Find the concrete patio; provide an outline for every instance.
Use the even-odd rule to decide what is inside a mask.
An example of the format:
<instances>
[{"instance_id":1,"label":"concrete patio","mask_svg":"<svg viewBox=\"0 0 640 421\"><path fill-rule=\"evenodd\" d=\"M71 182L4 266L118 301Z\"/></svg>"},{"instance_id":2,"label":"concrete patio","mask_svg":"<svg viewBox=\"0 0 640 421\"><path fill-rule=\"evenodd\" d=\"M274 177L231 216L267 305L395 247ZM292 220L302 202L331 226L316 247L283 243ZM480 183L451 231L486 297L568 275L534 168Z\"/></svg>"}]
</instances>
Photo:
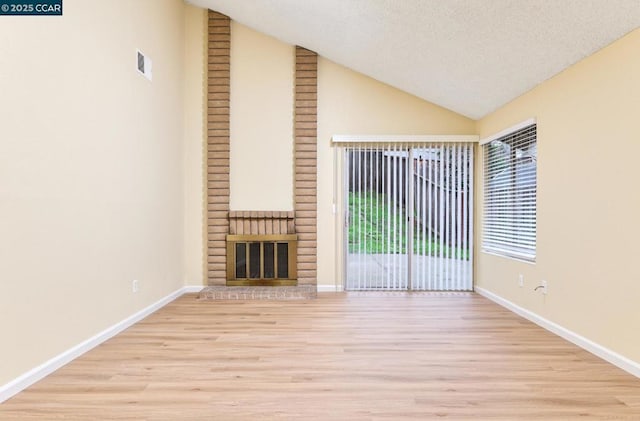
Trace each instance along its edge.
<instances>
[{"instance_id":1,"label":"concrete patio","mask_svg":"<svg viewBox=\"0 0 640 421\"><path fill-rule=\"evenodd\" d=\"M350 290L373 289L408 289L408 284L407 280L408 254L366 254L350 253L347 257L347 283L346 288ZM472 290L472 266L471 261L467 260L415 255L411 257L412 263L412 290L452 290L457 291Z\"/></svg>"}]
</instances>

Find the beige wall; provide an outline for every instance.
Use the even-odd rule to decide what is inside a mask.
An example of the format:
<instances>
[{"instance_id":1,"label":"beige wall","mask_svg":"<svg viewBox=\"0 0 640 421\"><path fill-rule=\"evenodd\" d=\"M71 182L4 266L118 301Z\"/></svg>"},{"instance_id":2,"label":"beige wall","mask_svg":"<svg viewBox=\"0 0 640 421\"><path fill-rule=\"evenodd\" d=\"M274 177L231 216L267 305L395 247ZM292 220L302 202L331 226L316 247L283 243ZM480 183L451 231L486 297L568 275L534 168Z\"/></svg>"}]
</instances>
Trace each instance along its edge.
<instances>
[{"instance_id":1,"label":"beige wall","mask_svg":"<svg viewBox=\"0 0 640 421\"><path fill-rule=\"evenodd\" d=\"M640 253L640 225L637 220L640 213L640 196L638 192L640 144L640 125L637 119L640 102L640 30L636 30L617 42L575 65L504 107L481 120L478 127L482 138L532 117L537 118L538 140L538 198L537 259L534 265L481 253L477 255L477 285L511 301L622 355L640 362L640 310L640 267L636 262ZM544 296L532 290L543 279L548 281L548 295ZM482 183L478 187L478 223L482 218ZM520 273L525 275L525 286L519 289L517 280Z\"/></svg>"},{"instance_id":2,"label":"beige wall","mask_svg":"<svg viewBox=\"0 0 640 421\"><path fill-rule=\"evenodd\" d=\"M230 133L231 137L230 164L230 210L293 210L293 107L294 47L254 31L242 25L232 21L231 28L231 54Z\"/></svg>"},{"instance_id":3,"label":"beige wall","mask_svg":"<svg viewBox=\"0 0 640 421\"><path fill-rule=\"evenodd\" d=\"M180 0L100 1L66 0L63 17L7 17L0 26L0 47L0 228L0 386L183 286L183 166L182 162L183 112L184 3ZM136 72L136 47L152 57L154 68L153 83ZM132 279L140 280L140 292L132 294Z\"/></svg>"},{"instance_id":4,"label":"beige wall","mask_svg":"<svg viewBox=\"0 0 640 421\"><path fill-rule=\"evenodd\" d=\"M203 228L205 223L206 195L205 189L206 123L207 91L206 85L207 23L207 11L187 4L185 8L184 103L184 172L185 176L184 193L184 247L185 271L184 280L186 285L206 285L205 266L205 242L206 234Z\"/></svg>"},{"instance_id":5,"label":"beige wall","mask_svg":"<svg viewBox=\"0 0 640 421\"><path fill-rule=\"evenodd\" d=\"M341 254L339 213L333 214L334 189L339 180L334 178L334 149L331 145L331 137L337 134L366 135L433 135L476 134L475 122L472 120L403 92L320 57L318 75L318 286L342 286L339 264Z\"/></svg>"}]
</instances>

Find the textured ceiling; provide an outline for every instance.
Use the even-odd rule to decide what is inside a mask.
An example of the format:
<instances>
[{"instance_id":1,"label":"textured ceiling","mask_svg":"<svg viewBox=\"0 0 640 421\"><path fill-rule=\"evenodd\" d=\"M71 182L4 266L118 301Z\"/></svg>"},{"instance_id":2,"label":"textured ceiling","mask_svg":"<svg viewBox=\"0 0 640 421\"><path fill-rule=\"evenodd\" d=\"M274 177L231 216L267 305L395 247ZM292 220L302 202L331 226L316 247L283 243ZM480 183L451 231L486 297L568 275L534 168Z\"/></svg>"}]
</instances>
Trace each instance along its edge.
<instances>
[{"instance_id":1,"label":"textured ceiling","mask_svg":"<svg viewBox=\"0 0 640 421\"><path fill-rule=\"evenodd\" d=\"M475 119L484 116L573 64L640 26L640 0L187 0L192 4L218 11L247 26L285 42L308 48L333 61L429 101Z\"/></svg>"}]
</instances>

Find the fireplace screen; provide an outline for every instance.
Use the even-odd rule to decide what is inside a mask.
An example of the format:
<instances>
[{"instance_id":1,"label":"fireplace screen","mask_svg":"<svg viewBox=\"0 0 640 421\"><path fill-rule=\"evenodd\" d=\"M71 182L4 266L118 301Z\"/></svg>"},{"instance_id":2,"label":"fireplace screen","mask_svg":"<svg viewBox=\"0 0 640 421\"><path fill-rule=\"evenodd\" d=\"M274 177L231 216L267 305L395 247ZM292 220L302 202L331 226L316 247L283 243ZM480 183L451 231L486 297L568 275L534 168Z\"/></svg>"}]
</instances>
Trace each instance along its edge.
<instances>
[{"instance_id":1,"label":"fireplace screen","mask_svg":"<svg viewBox=\"0 0 640 421\"><path fill-rule=\"evenodd\" d=\"M296 251L297 235L227 235L227 286L263 285L297 285L296 262Z\"/></svg>"}]
</instances>

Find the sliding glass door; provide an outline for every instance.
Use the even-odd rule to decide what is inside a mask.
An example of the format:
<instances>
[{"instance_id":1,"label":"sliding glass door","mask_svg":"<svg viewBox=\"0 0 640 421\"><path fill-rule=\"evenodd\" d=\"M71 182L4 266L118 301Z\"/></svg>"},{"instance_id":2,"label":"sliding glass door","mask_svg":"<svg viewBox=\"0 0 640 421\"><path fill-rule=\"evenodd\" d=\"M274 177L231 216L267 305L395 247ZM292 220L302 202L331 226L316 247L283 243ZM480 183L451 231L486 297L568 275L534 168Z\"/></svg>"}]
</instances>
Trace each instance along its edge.
<instances>
[{"instance_id":1,"label":"sliding glass door","mask_svg":"<svg viewBox=\"0 0 640 421\"><path fill-rule=\"evenodd\" d=\"M343 177L346 209L345 224L345 236L346 290L472 290L473 168L473 145L466 143L410 144L363 144L345 148L345 169Z\"/></svg>"}]
</instances>

